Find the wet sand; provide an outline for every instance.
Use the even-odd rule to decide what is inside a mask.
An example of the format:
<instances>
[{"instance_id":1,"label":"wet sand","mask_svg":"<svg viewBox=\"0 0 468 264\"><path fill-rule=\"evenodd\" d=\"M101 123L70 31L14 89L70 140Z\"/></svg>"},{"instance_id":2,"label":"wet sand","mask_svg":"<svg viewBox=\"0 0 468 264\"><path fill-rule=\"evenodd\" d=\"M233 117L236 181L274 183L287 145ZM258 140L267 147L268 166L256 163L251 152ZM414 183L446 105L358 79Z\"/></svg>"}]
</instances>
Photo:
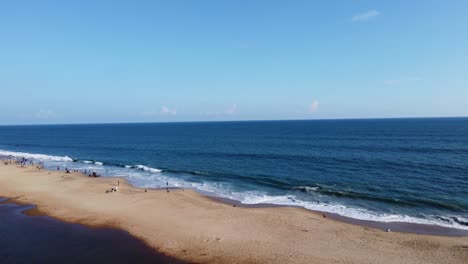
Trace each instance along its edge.
<instances>
[{"instance_id":1,"label":"wet sand","mask_svg":"<svg viewBox=\"0 0 468 264\"><path fill-rule=\"evenodd\" d=\"M39 211L55 218L70 222L96 226L116 227L127 231L134 236L139 238L158 251L185 261L203 263L468 263L468 237L455 237L423 235L393 232L386 233L381 230L338 221L304 209L289 207L247 208L219 202L190 190L149 190L133 187L120 178L91 178L78 173L66 174L62 172L40 171L34 168L20 168L14 165L0 166L0 196L11 197L23 203L37 204ZM119 191L115 193L105 193L116 184L120 181Z\"/></svg>"},{"instance_id":2,"label":"wet sand","mask_svg":"<svg viewBox=\"0 0 468 264\"><path fill-rule=\"evenodd\" d=\"M452 236L459 237L468 236L468 230L464 230L433 225L399 222L382 222L367 220L363 220L351 218L332 213L309 210L318 214L324 215L328 218L351 224L378 229L384 231L389 229L393 232L398 232L429 235L444 236ZM208 196L212 200L221 202L241 207L250 208L261 208L284 207L292 207L273 204L243 204L237 201L231 199L218 197ZM296 208L303 209L302 207L298 207Z\"/></svg>"},{"instance_id":3,"label":"wet sand","mask_svg":"<svg viewBox=\"0 0 468 264\"><path fill-rule=\"evenodd\" d=\"M121 230L106 228L91 228L76 224L67 223L44 216L26 216L23 212L35 207L31 205L19 205L0 199L0 263L6 264L13 263L126 263L182 263L181 261L159 254L140 240Z\"/></svg>"}]
</instances>

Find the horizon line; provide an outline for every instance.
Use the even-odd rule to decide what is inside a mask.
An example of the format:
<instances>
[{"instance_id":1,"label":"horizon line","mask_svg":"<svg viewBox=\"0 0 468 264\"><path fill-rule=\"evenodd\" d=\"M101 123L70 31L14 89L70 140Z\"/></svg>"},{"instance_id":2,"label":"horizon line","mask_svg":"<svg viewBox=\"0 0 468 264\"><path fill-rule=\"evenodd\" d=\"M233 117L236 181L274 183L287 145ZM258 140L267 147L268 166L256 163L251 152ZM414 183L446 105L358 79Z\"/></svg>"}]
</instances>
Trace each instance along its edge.
<instances>
[{"instance_id":1,"label":"horizon line","mask_svg":"<svg viewBox=\"0 0 468 264\"><path fill-rule=\"evenodd\" d=\"M428 117L416 116L414 117L375 117L353 118L327 118L305 119L262 119L240 120L204 120L188 121L164 121L142 122L110 122L70 123L65 123L23 124L0 124L0 127L9 126L42 126L75 125L103 125L144 124L163 124L172 123L176 124L179 123L219 123L242 122L272 122L279 121L277 122L292 121L333 121L360 120L383 120L406 119L461 119L468 118L468 116L444 116Z\"/></svg>"}]
</instances>

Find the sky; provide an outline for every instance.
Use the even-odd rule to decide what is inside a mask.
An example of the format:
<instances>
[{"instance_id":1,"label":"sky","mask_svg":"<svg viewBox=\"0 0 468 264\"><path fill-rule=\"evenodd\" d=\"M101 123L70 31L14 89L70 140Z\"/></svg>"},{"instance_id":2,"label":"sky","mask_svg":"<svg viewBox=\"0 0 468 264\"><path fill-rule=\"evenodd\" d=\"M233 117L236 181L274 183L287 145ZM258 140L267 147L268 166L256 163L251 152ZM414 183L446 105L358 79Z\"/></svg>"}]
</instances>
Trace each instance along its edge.
<instances>
[{"instance_id":1,"label":"sky","mask_svg":"<svg viewBox=\"0 0 468 264\"><path fill-rule=\"evenodd\" d=\"M0 1L0 124L92 123L312 119L468 116L468 1L274 1L270 0L204 1L175 0L167 1L38 1Z\"/></svg>"}]
</instances>

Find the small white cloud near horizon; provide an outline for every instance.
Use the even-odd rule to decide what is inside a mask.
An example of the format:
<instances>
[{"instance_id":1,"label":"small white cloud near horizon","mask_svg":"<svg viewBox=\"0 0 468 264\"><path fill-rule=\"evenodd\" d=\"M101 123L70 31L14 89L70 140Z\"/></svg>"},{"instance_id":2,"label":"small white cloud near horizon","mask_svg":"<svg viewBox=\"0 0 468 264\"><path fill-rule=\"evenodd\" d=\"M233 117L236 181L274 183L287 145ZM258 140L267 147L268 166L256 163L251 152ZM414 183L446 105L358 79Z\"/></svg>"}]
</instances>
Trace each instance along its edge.
<instances>
[{"instance_id":1,"label":"small white cloud near horizon","mask_svg":"<svg viewBox=\"0 0 468 264\"><path fill-rule=\"evenodd\" d=\"M234 114L237 110L237 104L233 104L227 109L226 114L230 115Z\"/></svg>"},{"instance_id":2,"label":"small white cloud near horizon","mask_svg":"<svg viewBox=\"0 0 468 264\"><path fill-rule=\"evenodd\" d=\"M55 116L55 114L52 110L48 109L40 109L39 111L35 113L35 117L39 119L47 119L51 118Z\"/></svg>"},{"instance_id":3,"label":"small white cloud near horizon","mask_svg":"<svg viewBox=\"0 0 468 264\"><path fill-rule=\"evenodd\" d=\"M213 118L214 117L225 117L230 116L236 114L237 110L237 104L235 103L231 105L227 107L227 109L219 111L210 111L202 112L201 115ZM222 106L217 106L220 107Z\"/></svg>"},{"instance_id":4,"label":"small white cloud near horizon","mask_svg":"<svg viewBox=\"0 0 468 264\"><path fill-rule=\"evenodd\" d=\"M177 114L177 110L175 109L171 109L166 106L162 106L161 109L160 114L163 115L175 115Z\"/></svg>"},{"instance_id":5,"label":"small white cloud near horizon","mask_svg":"<svg viewBox=\"0 0 468 264\"><path fill-rule=\"evenodd\" d=\"M380 15L380 12L376 10L371 10L366 12L357 14L353 16L351 20L354 22L362 22L371 20L375 18Z\"/></svg>"},{"instance_id":6,"label":"small white cloud near horizon","mask_svg":"<svg viewBox=\"0 0 468 264\"><path fill-rule=\"evenodd\" d=\"M310 106L309 107L309 113L314 113L318 111L319 106L319 102L317 100L313 100Z\"/></svg>"},{"instance_id":7,"label":"small white cloud near horizon","mask_svg":"<svg viewBox=\"0 0 468 264\"><path fill-rule=\"evenodd\" d=\"M158 111L154 109L150 109L152 110L142 112L143 117L144 116L151 117L169 115L175 115L177 114L177 110L175 109L170 109L170 108L166 106L162 106L160 110Z\"/></svg>"}]
</instances>

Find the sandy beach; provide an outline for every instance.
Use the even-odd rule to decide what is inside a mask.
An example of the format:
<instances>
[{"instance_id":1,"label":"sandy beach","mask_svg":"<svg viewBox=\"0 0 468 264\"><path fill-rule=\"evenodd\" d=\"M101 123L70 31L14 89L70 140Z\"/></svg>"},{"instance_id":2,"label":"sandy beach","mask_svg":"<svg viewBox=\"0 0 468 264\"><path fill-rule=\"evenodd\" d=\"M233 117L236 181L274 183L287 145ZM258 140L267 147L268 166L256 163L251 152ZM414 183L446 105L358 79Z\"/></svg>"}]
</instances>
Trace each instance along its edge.
<instances>
[{"instance_id":1,"label":"sandy beach","mask_svg":"<svg viewBox=\"0 0 468 264\"><path fill-rule=\"evenodd\" d=\"M77 264L102 263L179 264L186 263L160 254L142 241L119 229L111 228L96 228L62 221L43 215L32 217L24 213L29 211L25 211L36 207L32 205L16 204L9 200L0 198L0 263L7 264L52 263L73 263Z\"/></svg>"},{"instance_id":2,"label":"sandy beach","mask_svg":"<svg viewBox=\"0 0 468 264\"><path fill-rule=\"evenodd\" d=\"M468 263L468 237L447 237L391 232L340 222L303 209L288 207L254 208L235 207L229 204L218 202L191 190L149 190L133 187L121 178L88 177L79 173L67 174L63 171L39 170L33 167L22 168L16 164L6 165L2 163L0 167L0 196L11 198L20 203L36 204L39 212L64 221L88 225L120 228L139 238L158 251L185 261L200 263ZM119 180L118 192L106 193L106 191L117 185Z\"/></svg>"}]
</instances>

